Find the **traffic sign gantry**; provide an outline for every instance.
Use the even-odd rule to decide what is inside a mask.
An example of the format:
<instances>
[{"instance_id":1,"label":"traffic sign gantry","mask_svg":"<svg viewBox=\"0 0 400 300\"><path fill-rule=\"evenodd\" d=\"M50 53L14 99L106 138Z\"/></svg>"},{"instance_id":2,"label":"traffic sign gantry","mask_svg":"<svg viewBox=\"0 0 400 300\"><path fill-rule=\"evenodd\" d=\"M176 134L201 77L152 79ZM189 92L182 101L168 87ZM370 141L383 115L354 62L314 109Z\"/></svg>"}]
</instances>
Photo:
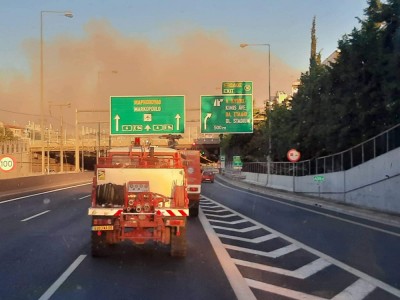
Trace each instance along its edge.
<instances>
[{"instance_id":1,"label":"traffic sign gantry","mask_svg":"<svg viewBox=\"0 0 400 300\"><path fill-rule=\"evenodd\" d=\"M253 133L253 103L252 95L219 95L217 96L201 96L201 110L200 114L201 128L201 133Z\"/></svg>"},{"instance_id":2,"label":"traffic sign gantry","mask_svg":"<svg viewBox=\"0 0 400 300\"><path fill-rule=\"evenodd\" d=\"M253 83L250 81L241 81L237 82L223 82L222 85L222 93L225 94L249 94L247 95L253 94Z\"/></svg>"},{"instance_id":3,"label":"traffic sign gantry","mask_svg":"<svg viewBox=\"0 0 400 300\"><path fill-rule=\"evenodd\" d=\"M110 131L111 135L155 134L163 134L184 133L185 115L185 105L184 96L112 96L110 99Z\"/></svg>"}]
</instances>

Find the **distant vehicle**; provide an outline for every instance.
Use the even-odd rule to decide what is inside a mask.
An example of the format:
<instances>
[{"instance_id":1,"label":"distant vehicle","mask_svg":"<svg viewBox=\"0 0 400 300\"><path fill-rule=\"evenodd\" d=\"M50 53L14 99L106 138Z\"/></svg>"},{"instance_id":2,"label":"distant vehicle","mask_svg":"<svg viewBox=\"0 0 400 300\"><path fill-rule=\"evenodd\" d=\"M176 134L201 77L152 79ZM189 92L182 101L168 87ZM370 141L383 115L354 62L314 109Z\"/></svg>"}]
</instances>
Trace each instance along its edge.
<instances>
[{"instance_id":1,"label":"distant vehicle","mask_svg":"<svg viewBox=\"0 0 400 300\"><path fill-rule=\"evenodd\" d=\"M209 182L213 183L215 178L215 176L214 172L210 171L203 171L202 176L202 182Z\"/></svg>"}]
</instances>

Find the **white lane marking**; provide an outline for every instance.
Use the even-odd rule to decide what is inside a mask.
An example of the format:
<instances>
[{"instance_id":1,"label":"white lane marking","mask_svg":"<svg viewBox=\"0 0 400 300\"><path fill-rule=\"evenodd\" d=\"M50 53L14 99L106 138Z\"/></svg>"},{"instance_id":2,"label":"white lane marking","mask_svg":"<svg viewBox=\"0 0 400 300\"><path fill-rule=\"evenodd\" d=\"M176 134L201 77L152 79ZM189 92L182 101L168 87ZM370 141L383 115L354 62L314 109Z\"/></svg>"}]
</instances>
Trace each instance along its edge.
<instances>
[{"instance_id":1,"label":"white lane marking","mask_svg":"<svg viewBox=\"0 0 400 300\"><path fill-rule=\"evenodd\" d=\"M207 219L203 213L200 206L198 217L218 258L219 261L225 273L238 300L256 300L256 298L236 266L233 262L226 250L223 246L220 240L216 235Z\"/></svg>"},{"instance_id":2,"label":"white lane marking","mask_svg":"<svg viewBox=\"0 0 400 300\"><path fill-rule=\"evenodd\" d=\"M216 214L204 213L206 216L214 217L223 218L227 218L231 217L236 216L235 214L221 215Z\"/></svg>"},{"instance_id":3,"label":"white lane marking","mask_svg":"<svg viewBox=\"0 0 400 300\"><path fill-rule=\"evenodd\" d=\"M214 212L216 213L223 212L227 211L225 209L215 210L204 208L203 209L203 213L208 214L210 212Z\"/></svg>"},{"instance_id":4,"label":"white lane marking","mask_svg":"<svg viewBox=\"0 0 400 300\"><path fill-rule=\"evenodd\" d=\"M234 221L230 221L216 220L212 219L214 220L209 220L211 224L212 223L216 223L231 224L233 225L236 224L248 222L247 220L242 219Z\"/></svg>"},{"instance_id":5,"label":"white lane marking","mask_svg":"<svg viewBox=\"0 0 400 300\"><path fill-rule=\"evenodd\" d=\"M294 244L303 249L313 254L326 260L340 268L362 279L363 279L371 284L376 286L400 298L400 290L399 290L392 286L363 272L356 269L338 260L304 244L288 236L258 222L249 218L248 217L233 210L219 203L218 204L223 207L232 212L235 212L238 216L251 222L270 232L275 234L281 238L289 242ZM204 196L203 197L210 201L214 201Z\"/></svg>"},{"instance_id":6,"label":"white lane marking","mask_svg":"<svg viewBox=\"0 0 400 300\"><path fill-rule=\"evenodd\" d=\"M44 211L35 215L32 216L24 219L20 221L23 222L24 222L32 219L47 213L51 211L49 210L45 210L47 211Z\"/></svg>"},{"instance_id":7,"label":"white lane marking","mask_svg":"<svg viewBox=\"0 0 400 300\"><path fill-rule=\"evenodd\" d=\"M267 241L273 239L277 238L277 236L278 235L270 233L272 234L269 234L255 238L249 239L250 238L245 238L233 236L222 234L217 234L218 237L223 238L234 240L236 240L251 243L256 244Z\"/></svg>"},{"instance_id":8,"label":"white lane marking","mask_svg":"<svg viewBox=\"0 0 400 300\"><path fill-rule=\"evenodd\" d=\"M261 256L272 258L277 258L295 251L301 248L296 245L293 244L268 252L261 251L247 248L240 247L232 245L224 244L224 248L232 250L256 255Z\"/></svg>"},{"instance_id":9,"label":"white lane marking","mask_svg":"<svg viewBox=\"0 0 400 300\"><path fill-rule=\"evenodd\" d=\"M360 279L354 283L337 295L330 300L345 300L349 299L356 300L362 300L376 288L372 285L364 280Z\"/></svg>"},{"instance_id":10,"label":"white lane marking","mask_svg":"<svg viewBox=\"0 0 400 300\"><path fill-rule=\"evenodd\" d=\"M23 196L11 199L5 200L0 202L0 205L3 204L10 202L12 202L35 196L42 195L50 193L64 190L78 187L90 184L92 183L85 183L83 184L82 184L66 187L53 190L39 193Z\"/></svg>"},{"instance_id":11,"label":"white lane marking","mask_svg":"<svg viewBox=\"0 0 400 300\"><path fill-rule=\"evenodd\" d=\"M80 200L90 197L92 195L88 195L78 198Z\"/></svg>"},{"instance_id":12,"label":"white lane marking","mask_svg":"<svg viewBox=\"0 0 400 300\"><path fill-rule=\"evenodd\" d=\"M222 226L213 226L214 229L221 229L223 230L236 232L243 233L253 231L259 229L259 227L257 226L252 226L240 229L231 228Z\"/></svg>"},{"instance_id":13,"label":"white lane marking","mask_svg":"<svg viewBox=\"0 0 400 300\"><path fill-rule=\"evenodd\" d=\"M389 234L395 236L400 237L400 233L398 233L391 231L379 228L369 225L350 220L325 213L319 212L312 209L307 208L293 204L288 203L284 201L274 199L251 192L238 189L227 186L219 182L217 183L229 189L242 192L248 194L271 201L275 202L307 211L334 219L353 224L370 229L381 232ZM356 216L361 219L366 219L359 216ZM341 212L339 213L345 214L345 212ZM378 223L380 222L378 221L373 221ZM396 227L393 225L388 225L391 226Z\"/></svg>"},{"instance_id":14,"label":"white lane marking","mask_svg":"<svg viewBox=\"0 0 400 300\"><path fill-rule=\"evenodd\" d=\"M262 264L236 259L233 261L238 265L239 265L269 272L272 272L278 274L292 277L300 279L305 279L331 265L332 264L321 258L316 260L295 270L290 270L274 267L269 266ZM349 299L351 298L346 298Z\"/></svg>"},{"instance_id":15,"label":"white lane marking","mask_svg":"<svg viewBox=\"0 0 400 300\"><path fill-rule=\"evenodd\" d=\"M204 206L204 210L206 210L214 208L218 208L220 206L216 205L214 205L203 203L205 204L201 204Z\"/></svg>"},{"instance_id":16,"label":"white lane marking","mask_svg":"<svg viewBox=\"0 0 400 300\"><path fill-rule=\"evenodd\" d=\"M49 288L39 299L40 300L48 300L57 290L66 280L79 265L86 257L86 255L80 255L67 269Z\"/></svg>"},{"instance_id":17,"label":"white lane marking","mask_svg":"<svg viewBox=\"0 0 400 300\"><path fill-rule=\"evenodd\" d=\"M257 281L250 279L246 279L246 281L249 285L251 287L269 292L275 294L283 296L290 298L302 300L328 300L325 298L323 298L304 293L276 286L262 282Z\"/></svg>"}]
</instances>

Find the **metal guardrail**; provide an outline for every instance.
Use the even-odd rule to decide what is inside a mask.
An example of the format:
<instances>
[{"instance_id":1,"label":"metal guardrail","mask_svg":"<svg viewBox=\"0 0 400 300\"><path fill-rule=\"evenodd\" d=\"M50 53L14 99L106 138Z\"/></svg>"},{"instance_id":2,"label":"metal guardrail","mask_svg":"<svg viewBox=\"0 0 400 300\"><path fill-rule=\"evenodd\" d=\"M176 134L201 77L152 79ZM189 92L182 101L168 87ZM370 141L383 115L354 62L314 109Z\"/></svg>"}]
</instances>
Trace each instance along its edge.
<instances>
[{"instance_id":1,"label":"metal guardrail","mask_svg":"<svg viewBox=\"0 0 400 300\"><path fill-rule=\"evenodd\" d=\"M25 152L28 152L29 145L27 141L24 141L18 140L16 141L8 141L0 142L0 155L5 154L13 154Z\"/></svg>"},{"instance_id":2,"label":"metal guardrail","mask_svg":"<svg viewBox=\"0 0 400 300\"><path fill-rule=\"evenodd\" d=\"M307 175L322 174L347 170L375 158L396 148L400 147L400 124L397 125L366 141L344 151L332 155L320 157L295 163L289 162L270 162L270 173L276 175L305 176ZM243 164L242 171L247 172L268 174L268 162L248 162Z\"/></svg>"}]
</instances>

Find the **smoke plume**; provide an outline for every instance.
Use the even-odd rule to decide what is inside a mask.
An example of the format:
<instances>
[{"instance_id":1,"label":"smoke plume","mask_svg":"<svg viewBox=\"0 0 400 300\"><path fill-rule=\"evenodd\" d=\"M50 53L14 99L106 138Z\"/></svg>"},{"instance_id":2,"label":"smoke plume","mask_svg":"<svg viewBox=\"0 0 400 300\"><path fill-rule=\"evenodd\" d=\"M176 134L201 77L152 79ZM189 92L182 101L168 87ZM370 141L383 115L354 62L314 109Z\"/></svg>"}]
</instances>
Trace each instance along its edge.
<instances>
[{"instance_id":1,"label":"smoke plume","mask_svg":"<svg viewBox=\"0 0 400 300\"><path fill-rule=\"evenodd\" d=\"M262 107L268 95L268 49L260 47L241 48L231 42L221 33L211 33L200 30L157 43L146 40L122 35L106 21L90 21L86 26L84 38L79 39L68 36L61 36L56 39L46 40L44 44L44 81L44 101L46 125L51 122L53 127L57 127L62 113L67 126L73 127L75 120L75 110L109 110L109 97L125 95L186 95L187 120L199 120L200 95L221 95L221 82L226 81L253 81L255 107ZM7 79L0 83L0 122L24 126L29 122L40 123L40 46L39 41L28 40L23 45L30 64L31 74L7 73ZM283 63L276 53L271 52L271 92L273 96L277 90L290 93L291 84L299 75L299 71L291 68ZM92 113L80 116L88 121L109 121L108 113ZM70 102L71 108L59 106ZM1 77L5 77L5 70L0 70Z\"/></svg>"}]
</instances>

